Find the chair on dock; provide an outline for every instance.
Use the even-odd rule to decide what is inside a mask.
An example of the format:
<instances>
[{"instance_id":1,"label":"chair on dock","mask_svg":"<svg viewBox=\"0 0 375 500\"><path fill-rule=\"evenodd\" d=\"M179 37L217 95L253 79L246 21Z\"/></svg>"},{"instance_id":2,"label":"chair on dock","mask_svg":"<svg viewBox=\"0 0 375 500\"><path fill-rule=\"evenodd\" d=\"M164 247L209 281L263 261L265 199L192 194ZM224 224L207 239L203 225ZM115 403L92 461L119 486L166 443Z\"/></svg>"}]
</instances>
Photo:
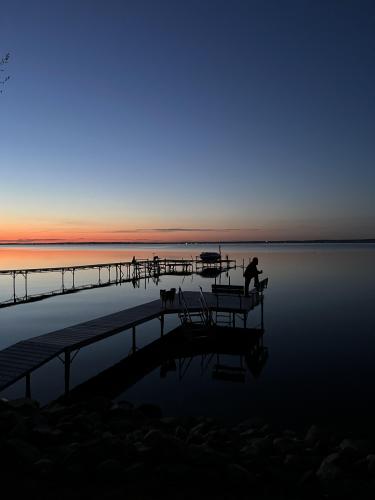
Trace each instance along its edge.
<instances>
[{"instance_id":1,"label":"chair on dock","mask_svg":"<svg viewBox=\"0 0 375 500\"><path fill-rule=\"evenodd\" d=\"M219 309L219 297L227 295L233 296L237 296L239 300L239 307L241 310L242 304L242 300L244 293L244 286L238 285L230 285L216 284L212 284L212 291L216 296L217 305L217 309ZM227 326L231 326L234 324L234 320L233 313L229 312L220 312L217 310L215 315L215 319L216 323Z\"/></svg>"},{"instance_id":2,"label":"chair on dock","mask_svg":"<svg viewBox=\"0 0 375 500\"><path fill-rule=\"evenodd\" d=\"M257 290L260 293L262 293L264 289L266 289L268 286L268 278L264 278L266 279L261 280L258 285Z\"/></svg>"}]
</instances>

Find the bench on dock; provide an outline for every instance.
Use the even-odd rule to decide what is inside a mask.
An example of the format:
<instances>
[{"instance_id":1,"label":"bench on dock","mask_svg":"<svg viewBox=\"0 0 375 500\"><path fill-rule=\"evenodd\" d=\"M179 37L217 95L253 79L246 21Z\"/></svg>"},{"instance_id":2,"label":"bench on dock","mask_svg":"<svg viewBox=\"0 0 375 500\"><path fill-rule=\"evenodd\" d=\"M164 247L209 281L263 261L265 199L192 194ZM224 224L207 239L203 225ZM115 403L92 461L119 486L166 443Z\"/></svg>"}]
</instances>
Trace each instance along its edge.
<instances>
[{"instance_id":1,"label":"bench on dock","mask_svg":"<svg viewBox=\"0 0 375 500\"><path fill-rule=\"evenodd\" d=\"M217 294L225 294L244 295L244 286L238 285L212 284L212 293ZM250 291L250 293L261 292L268 286L268 277L259 282L258 286Z\"/></svg>"},{"instance_id":2,"label":"bench on dock","mask_svg":"<svg viewBox=\"0 0 375 500\"><path fill-rule=\"evenodd\" d=\"M212 284L212 293L219 294L228 294L243 295L244 293L244 286L236 285L230 285Z\"/></svg>"}]
</instances>

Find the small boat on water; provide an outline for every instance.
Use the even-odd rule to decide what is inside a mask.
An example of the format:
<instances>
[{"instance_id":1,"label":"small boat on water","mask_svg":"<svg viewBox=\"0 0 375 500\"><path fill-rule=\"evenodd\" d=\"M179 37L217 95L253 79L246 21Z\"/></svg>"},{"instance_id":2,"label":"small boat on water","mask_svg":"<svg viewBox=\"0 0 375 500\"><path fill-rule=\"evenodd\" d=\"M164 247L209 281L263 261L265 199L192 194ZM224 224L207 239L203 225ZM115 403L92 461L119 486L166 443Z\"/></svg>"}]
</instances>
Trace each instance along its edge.
<instances>
[{"instance_id":1,"label":"small boat on water","mask_svg":"<svg viewBox=\"0 0 375 500\"><path fill-rule=\"evenodd\" d=\"M203 262L208 263L215 263L221 260L221 254L217 252L203 252L200 254L200 258Z\"/></svg>"}]
</instances>

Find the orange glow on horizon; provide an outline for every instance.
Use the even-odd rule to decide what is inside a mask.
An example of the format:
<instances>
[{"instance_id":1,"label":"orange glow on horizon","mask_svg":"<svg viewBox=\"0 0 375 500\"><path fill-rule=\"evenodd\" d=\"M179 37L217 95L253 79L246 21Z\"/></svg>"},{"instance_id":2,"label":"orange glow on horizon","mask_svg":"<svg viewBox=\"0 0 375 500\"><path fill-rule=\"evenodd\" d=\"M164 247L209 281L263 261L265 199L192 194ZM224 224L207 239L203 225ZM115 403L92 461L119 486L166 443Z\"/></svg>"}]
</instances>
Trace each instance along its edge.
<instances>
[{"instance_id":1,"label":"orange glow on horizon","mask_svg":"<svg viewBox=\"0 0 375 500\"><path fill-rule=\"evenodd\" d=\"M70 242L74 243L101 242L121 242L156 243L210 241L234 241L249 239L249 231L243 230L236 230L208 228L177 228L153 229L105 230L100 229L82 230L78 229L70 230L52 229L54 230L44 230L25 228L8 227L6 230L2 230L0 234L0 243L6 244L19 243L65 243ZM254 233L252 238L257 239L258 235Z\"/></svg>"},{"instance_id":2,"label":"orange glow on horizon","mask_svg":"<svg viewBox=\"0 0 375 500\"><path fill-rule=\"evenodd\" d=\"M131 262L134 255L138 259L148 259L153 258L154 253L148 248L123 248L119 249L103 248L96 248L90 247L89 251L84 247L77 249L70 249L69 247L62 249L58 249L54 247L21 247L23 246L9 248L0 246L0 270L29 269L33 269L64 266L73 266L95 264L123 262ZM184 246L179 249L163 249L161 254L158 255L162 258L192 258L197 256L194 248Z\"/></svg>"}]
</instances>

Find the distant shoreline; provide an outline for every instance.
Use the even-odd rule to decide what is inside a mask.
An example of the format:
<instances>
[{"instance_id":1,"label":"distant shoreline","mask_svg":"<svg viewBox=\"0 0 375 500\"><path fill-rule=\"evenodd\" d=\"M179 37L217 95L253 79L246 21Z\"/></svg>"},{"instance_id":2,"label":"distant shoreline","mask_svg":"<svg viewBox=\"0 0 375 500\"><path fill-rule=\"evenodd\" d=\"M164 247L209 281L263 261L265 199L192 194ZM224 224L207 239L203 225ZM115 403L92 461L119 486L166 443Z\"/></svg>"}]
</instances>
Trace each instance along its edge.
<instances>
[{"instance_id":1,"label":"distant shoreline","mask_svg":"<svg viewBox=\"0 0 375 500\"><path fill-rule=\"evenodd\" d=\"M134 245L214 245L254 244L325 244L336 243L340 244L371 243L375 243L375 238L369 238L367 239L327 239L305 240L249 240L227 241L185 241L163 242L157 241L143 242L131 241L133 242L119 241L105 241L73 242L75 241L67 242L0 242L0 246L74 246L100 245L104 246L109 245L125 245L129 246Z\"/></svg>"}]
</instances>

